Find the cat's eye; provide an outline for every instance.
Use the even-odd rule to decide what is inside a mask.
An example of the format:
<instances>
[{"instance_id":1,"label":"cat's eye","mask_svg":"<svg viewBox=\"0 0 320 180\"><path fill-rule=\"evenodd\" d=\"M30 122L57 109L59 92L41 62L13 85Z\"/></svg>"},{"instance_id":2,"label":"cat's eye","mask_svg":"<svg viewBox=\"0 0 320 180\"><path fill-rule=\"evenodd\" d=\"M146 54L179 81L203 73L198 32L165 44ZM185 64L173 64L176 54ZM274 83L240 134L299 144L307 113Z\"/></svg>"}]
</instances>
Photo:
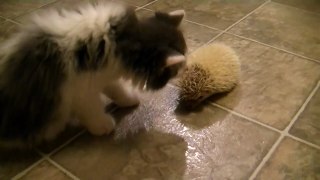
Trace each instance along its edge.
<instances>
[{"instance_id":1,"label":"cat's eye","mask_svg":"<svg viewBox=\"0 0 320 180\"><path fill-rule=\"evenodd\" d=\"M110 28L109 33L110 35L115 36L116 35L117 27L116 25L112 24L110 24Z\"/></svg>"}]
</instances>

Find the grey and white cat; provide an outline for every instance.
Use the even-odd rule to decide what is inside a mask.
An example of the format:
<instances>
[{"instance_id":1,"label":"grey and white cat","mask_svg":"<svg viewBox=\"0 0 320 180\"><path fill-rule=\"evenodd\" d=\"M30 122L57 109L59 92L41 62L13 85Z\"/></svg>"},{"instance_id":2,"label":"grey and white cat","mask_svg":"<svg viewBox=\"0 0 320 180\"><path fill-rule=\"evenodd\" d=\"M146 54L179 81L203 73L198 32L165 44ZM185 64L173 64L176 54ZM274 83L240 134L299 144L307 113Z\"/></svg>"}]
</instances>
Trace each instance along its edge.
<instances>
[{"instance_id":1,"label":"grey and white cat","mask_svg":"<svg viewBox=\"0 0 320 180\"><path fill-rule=\"evenodd\" d=\"M4 42L0 50L0 141L4 144L12 142L27 143L36 143L54 138L70 121L74 117L93 134L97 135L108 134L115 128L115 122L112 116L104 112L105 104L101 101L100 94L103 93L113 100L118 106L130 106L139 104L138 96L127 86L122 83L125 79L132 81L134 86L151 90L157 90L165 86L170 79L175 76L185 63L186 43L180 28L180 24L184 16L184 11L180 10L169 13L157 12L150 18L138 19L134 10L123 5L112 3L84 4L74 9L53 9L33 16L30 23L21 28L19 32Z\"/></svg>"}]
</instances>

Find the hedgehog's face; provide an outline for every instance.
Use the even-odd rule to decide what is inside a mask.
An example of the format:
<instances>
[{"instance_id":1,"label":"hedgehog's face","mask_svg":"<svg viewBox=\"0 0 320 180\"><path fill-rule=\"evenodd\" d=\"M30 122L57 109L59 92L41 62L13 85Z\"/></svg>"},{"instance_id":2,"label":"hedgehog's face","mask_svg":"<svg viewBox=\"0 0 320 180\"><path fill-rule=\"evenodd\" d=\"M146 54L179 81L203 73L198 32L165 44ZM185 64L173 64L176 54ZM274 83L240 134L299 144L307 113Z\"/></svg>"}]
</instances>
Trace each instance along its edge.
<instances>
[{"instance_id":1,"label":"hedgehog's face","mask_svg":"<svg viewBox=\"0 0 320 180\"><path fill-rule=\"evenodd\" d=\"M207 72L204 68L197 64L193 64L187 68L179 83L181 88L180 99L181 103L182 103L188 106L195 106L202 102L203 101L211 95L211 89L209 85L212 84L212 80L210 77L209 72Z\"/></svg>"},{"instance_id":2,"label":"hedgehog's face","mask_svg":"<svg viewBox=\"0 0 320 180\"><path fill-rule=\"evenodd\" d=\"M210 93L206 92L202 92L198 91L200 92L196 94L191 94L181 93L180 98L180 102L186 106L189 107L193 108L194 107L198 105L204 101L204 100L210 96ZM188 98L189 97L191 98Z\"/></svg>"}]
</instances>

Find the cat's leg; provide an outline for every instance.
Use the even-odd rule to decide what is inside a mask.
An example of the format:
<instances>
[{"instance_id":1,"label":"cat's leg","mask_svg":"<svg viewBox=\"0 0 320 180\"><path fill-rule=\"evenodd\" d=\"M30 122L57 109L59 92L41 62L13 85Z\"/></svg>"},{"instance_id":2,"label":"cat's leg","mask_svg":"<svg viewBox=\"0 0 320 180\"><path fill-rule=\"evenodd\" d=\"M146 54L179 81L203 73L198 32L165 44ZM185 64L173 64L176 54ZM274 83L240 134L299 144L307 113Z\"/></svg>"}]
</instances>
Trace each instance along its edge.
<instances>
[{"instance_id":1,"label":"cat's leg","mask_svg":"<svg viewBox=\"0 0 320 180\"><path fill-rule=\"evenodd\" d=\"M104 89L104 93L110 98L114 101L114 103L121 107L128 107L137 105L140 103L138 94L137 93L129 84L122 80L119 80L110 84Z\"/></svg>"},{"instance_id":2,"label":"cat's leg","mask_svg":"<svg viewBox=\"0 0 320 180\"><path fill-rule=\"evenodd\" d=\"M115 126L115 122L113 118L110 114L105 113L105 104L101 101L99 93L87 93L86 96L77 97L74 99L73 106L75 116L77 117L81 124L87 128L89 132L95 135L99 135L108 134L113 130Z\"/></svg>"}]
</instances>

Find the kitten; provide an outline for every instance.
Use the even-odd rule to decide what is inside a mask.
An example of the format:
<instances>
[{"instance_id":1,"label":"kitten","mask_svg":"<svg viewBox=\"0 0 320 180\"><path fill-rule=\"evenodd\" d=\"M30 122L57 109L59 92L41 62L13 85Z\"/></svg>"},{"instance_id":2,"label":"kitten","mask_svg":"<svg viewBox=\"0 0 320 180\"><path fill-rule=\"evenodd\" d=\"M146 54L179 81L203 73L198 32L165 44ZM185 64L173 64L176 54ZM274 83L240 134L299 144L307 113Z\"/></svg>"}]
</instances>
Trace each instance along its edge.
<instances>
[{"instance_id":1,"label":"kitten","mask_svg":"<svg viewBox=\"0 0 320 180\"><path fill-rule=\"evenodd\" d=\"M157 90L165 86L169 80L177 75L178 71L182 69L185 64L186 42L180 29L180 25L185 13L180 10L169 13L157 12L150 18L138 19L134 10L123 5L112 3L98 3L82 5L73 9L47 10L47 12L34 15L29 24L24 27L16 34L5 42L0 49L0 140L3 144L10 142L29 143L33 144L52 139L69 123L70 119L74 117L94 135L101 135L110 133L114 128L115 122L112 116L104 111L105 104L101 101L100 93L104 93L119 106L130 106L139 104L138 96L126 86L122 85L124 80L131 80L133 84L141 89L152 90Z\"/></svg>"}]
</instances>

